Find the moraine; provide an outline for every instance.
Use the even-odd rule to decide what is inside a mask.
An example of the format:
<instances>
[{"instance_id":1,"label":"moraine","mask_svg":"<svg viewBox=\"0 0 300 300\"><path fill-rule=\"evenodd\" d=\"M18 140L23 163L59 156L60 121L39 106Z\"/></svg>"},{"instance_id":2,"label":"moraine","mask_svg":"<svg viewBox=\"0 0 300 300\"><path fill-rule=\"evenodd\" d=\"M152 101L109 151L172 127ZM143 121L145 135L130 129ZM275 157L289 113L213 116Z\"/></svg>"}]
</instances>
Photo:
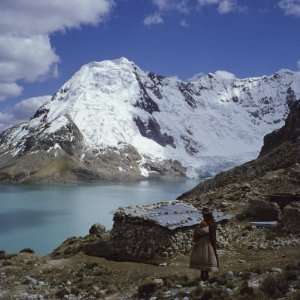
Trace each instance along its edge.
<instances>
[{"instance_id":1,"label":"moraine","mask_svg":"<svg viewBox=\"0 0 300 300\"><path fill-rule=\"evenodd\" d=\"M173 200L180 194L196 185L199 181L189 180L182 180L178 181L144 181L136 183L120 184L84 185L76 185L26 186L0 185L0 250L5 250L9 252L15 252L27 247L32 248L43 255L50 252L68 237L72 236L85 235L88 231L89 227L94 223L101 223L110 229L112 225L113 211L119 207L140 204L151 203L164 200Z\"/></svg>"}]
</instances>

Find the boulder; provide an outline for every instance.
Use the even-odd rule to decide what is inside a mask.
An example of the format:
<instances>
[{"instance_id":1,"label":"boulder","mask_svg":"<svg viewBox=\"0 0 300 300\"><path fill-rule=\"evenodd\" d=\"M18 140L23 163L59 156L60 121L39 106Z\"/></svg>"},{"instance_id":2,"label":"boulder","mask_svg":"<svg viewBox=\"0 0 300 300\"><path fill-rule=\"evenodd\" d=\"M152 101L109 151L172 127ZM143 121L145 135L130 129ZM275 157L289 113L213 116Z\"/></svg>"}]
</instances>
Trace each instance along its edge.
<instances>
[{"instance_id":1,"label":"boulder","mask_svg":"<svg viewBox=\"0 0 300 300\"><path fill-rule=\"evenodd\" d=\"M107 241L101 240L97 240L99 241L94 241L94 242L83 245L82 250L82 252L86 254L86 255L99 257L110 258L114 255L114 251L113 247L112 242L108 240Z\"/></svg>"},{"instance_id":2,"label":"boulder","mask_svg":"<svg viewBox=\"0 0 300 300\"><path fill-rule=\"evenodd\" d=\"M22 249L19 253L34 254L35 252L33 249L29 248L26 248Z\"/></svg>"},{"instance_id":3,"label":"boulder","mask_svg":"<svg viewBox=\"0 0 300 300\"><path fill-rule=\"evenodd\" d=\"M276 203L261 199L251 199L246 210L246 212L247 216L253 219L263 221L269 221L280 220L281 218L281 211L279 205Z\"/></svg>"},{"instance_id":4,"label":"boulder","mask_svg":"<svg viewBox=\"0 0 300 300\"><path fill-rule=\"evenodd\" d=\"M284 208L282 222L285 228L289 231L293 233L300 233L300 203L292 203Z\"/></svg>"},{"instance_id":5,"label":"boulder","mask_svg":"<svg viewBox=\"0 0 300 300\"><path fill-rule=\"evenodd\" d=\"M90 234L84 237L72 237L67 239L52 252L51 256L55 258L61 258L70 257L75 255L81 252L87 255L91 256L95 256L108 258L112 256L113 250L108 232L104 232L100 237L96 234Z\"/></svg>"},{"instance_id":6,"label":"boulder","mask_svg":"<svg viewBox=\"0 0 300 300\"><path fill-rule=\"evenodd\" d=\"M6 252L4 250L0 250L0 259L5 259L6 257Z\"/></svg>"},{"instance_id":7,"label":"boulder","mask_svg":"<svg viewBox=\"0 0 300 300\"><path fill-rule=\"evenodd\" d=\"M89 230L89 234L91 235L95 235L99 237L102 237L105 233L106 235L106 230L105 226L101 225L103 224L97 223L95 224L93 224Z\"/></svg>"}]
</instances>

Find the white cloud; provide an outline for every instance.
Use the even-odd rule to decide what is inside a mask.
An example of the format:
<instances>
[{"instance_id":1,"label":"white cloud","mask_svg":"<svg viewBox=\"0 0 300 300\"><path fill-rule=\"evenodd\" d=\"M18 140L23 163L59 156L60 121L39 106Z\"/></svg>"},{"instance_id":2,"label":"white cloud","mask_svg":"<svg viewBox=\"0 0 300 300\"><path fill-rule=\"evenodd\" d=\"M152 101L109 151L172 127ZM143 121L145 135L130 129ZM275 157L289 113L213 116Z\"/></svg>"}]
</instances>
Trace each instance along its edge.
<instances>
[{"instance_id":1,"label":"white cloud","mask_svg":"<svg viewBox=\"0 0 300 300\"><path fill-rule=\"evenodd\" d=\"M1 0L0 5L0 31L5 33L10 32L10 33L30 35L41 34L46 34L57 31L64 30L68 28L80 27L80 25L89 24L97 24L105 18L109 12L114 2L110 0L45 0L41 1L31 0Z\"/></svg>"},{"instance_id":2,"label":"white cloud","mask_svg":"<svg viewBox=\"0 0 300 300\"><path fill-rule=\"evenodd\" d=\"M64 31L71 28L77 28L83 25L88 24L95 25L103 21L110 11L113 5L113 0L45 0L41 1L31 0L0 0L0 100L19 95L22 90L18 83L21 80L32 82L48 76L55 76L57 73L57 65L60 60L50 42L49 34L58 31Z\"/></svg>"},{"instance_id":3,"label":"white cloud","mask_svg":"<svg viewBox=\"0 0 300 300\"><path fill-rule=\"evenodd\" d=\"M172 11L176 11L180 13L181 14L188 14L190 11L190 2L196 0L151 0L154 6L156 7L157 11L152 14L149 15L144 18L144 24L148 26L151 25L164 23L164 15Z\"/></svg>"},{"instance_id":4,"label":"white cloud","mask_svg":"<svg viewBox=\"0 0 300 300\"><path fill-rule=\"evenodd\" d=\"M21 79L30 82L37 80L41 76L50 73L51 67L55 65L59 60L58 56L54 53L47 35L38 35L25 37L23 36L4 35L0 37L0 81L14 82Z\"/></svg>"},{"instance_id":5,"label":"white cloud","mask_svg":"<svg viewBox=\"0 0 300 300\"><path fill-rule=\"evenodd\" d=\"M200 7L202 7L214 5L217 7L217 11L221 14L225 14L230 13L234 11L245 9L239 6L238 5L237 0L198 0L198 3Z\"/></svg>"},{"instance_id":6,"label":"white cloud","mask_svg":"<svg viewBox=\"0 0 300 300\"><path fill-rule=\"evenodd\" d=\"M189 25L186 20L182 19L184 20L181 20L179 24L180 24L180 26L185 28L189 27Z\"/></svg>"},{"instance_id":7,"label":"white cloud","mask_svg":"<svg viewBox=\"0 0 300 300\"><path fill-rule=\"evenodd\" d=\"M144 20L145 25L159 24L163 23L165 15L170 12L174 11L180 14L188 15L191 11L208 6L214 6L219 14L227 14L233 12L243 12L247 10L247 7L239 4L237 0L151 0L153 4L157 10L156 12L148 16ZM184 20L180 22L180 26L186 27L188 23Z\"/></svg>"},{"instance_id":8,"label":"white cloud","mask_svg":"<svg viewBox=\"0 0 300 300\"><path fill-rule=\"evenodd\" d=\"M295 16L300 17L300 0L281 0L280 2L279 0L278 6L284 11L285 15L291 15Z\"/></svg>"},{"instance_id":9,"label":"white cloud","mask_svg":"<svg viewBox=\"0 0 300 300\"><path fill-rule=\"evenodd\" d=\"M219 3L218 10L220 14L224 14L229 13L235 10L237 6L236 5L235 1L229 0L224 0Z\"/></svg>"},{"instance_id":10,"label":"white cloud","mask_svg":"<svg viewBox=\"0 0 300 300\"><path fill-rule=\"evenodd\" d=\"M204 6L217 4L221 1L219 0L198 0L198 2L200 6Z\"/></svg>"},{"instance_id":11,"label":"white cloud","mask_svg":"<svg viewBox=\"0 0 300 300\"><path fill-rule=\"evenodd\" d=\"M18 96L22 93L23 89L22 87L17 84L13 82L1 82L0 80L0 101L5 100L7 96L8 97L13 97Z\"/></svg>"},{"instance_id":12,"label":"white cloud","mask_svg":"<svg viewBox=\"0 0 300 300\"><path fill-rule=\"evenodd\" d=\"M297 63L297 67L300 71L300 60L298 60Z\"/></svg>"},{"instance_id":13,"label":"white cloud","mask_svg":"<svg viewBox=\"0 0 300 300\"><path fill-rule=\"evenodd\" d=\"M51 99L51 96L39 96L41 97L36 97L30 98L23 100L16 104L10 109L4 112L0 112L0 132L7 128L27 120L31 117L32 117L39 107L40 107Z\"/></svg>"},{"instance_id":14,"label":"white cloud","mask_svg":"<svg viewBox=\"0 0 300 300\"><path fill-rule=\"evenodd\" d=\"M188 13L190 9L189 10L189 6L190 0L152 0L153 3L157 8L160 12L166 11L175 10L181 13Z\"/></svg>"},{"instance_id":15,"label":"white cloud","mask_svg":"<svg viewBox=\"0 0 300 300\"><path fill-rule=\"evenodd\" d=\"M144 24L149 26L150 25L155 25L164 23L164 21L162 17L159 13L154 13L154 14L146 16L144 20Z\"/></svg>"},{"instance_id":16,"label":"white cloud","mask_svg":"<svg viewBox=\"0 0 300 300\"><path fill-rule=\"evenodd\" d=\"M169 8L172 4L172 0L153 0L153 2L152 0L153 4L157 6L158 10L165 10L169 9Z\"/></svg>"}]
</instances>

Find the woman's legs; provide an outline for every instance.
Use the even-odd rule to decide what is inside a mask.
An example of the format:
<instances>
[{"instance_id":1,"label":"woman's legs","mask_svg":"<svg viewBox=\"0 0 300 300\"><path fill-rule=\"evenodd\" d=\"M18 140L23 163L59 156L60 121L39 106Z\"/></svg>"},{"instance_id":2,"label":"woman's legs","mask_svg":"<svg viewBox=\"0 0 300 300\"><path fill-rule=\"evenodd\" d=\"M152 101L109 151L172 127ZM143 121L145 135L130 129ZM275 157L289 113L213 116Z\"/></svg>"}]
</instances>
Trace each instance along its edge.
<instances>
[{"instance_id":1,"label":"woman's legs","mask_svg":"<svg viewBox=\"0 0 300 300\"><path fill-rule=\"evenodd\" d=\"M201 280L203 281L207 281L209 278L209 272L207 271L201 271Z\"/></svg>"},{"instance_id":2,"label":"woman's legs","mask_svg":"<svg viewBox=\"0 0 300 300\"><path fill-rule=\"evenodd\" d=\"M205 281L205 271L201 271L201 280L204 281Z\"/></svg>"},{"instance_id":3,"label":"woman's legs","mask_svg":"<svg viewBox=\"0 0 300 300\"><path fill-rule=\"evenodd\" d=\"M209 280L209 273L210 272L206 271L206 280Z\"/></svg>"}]
</instances>

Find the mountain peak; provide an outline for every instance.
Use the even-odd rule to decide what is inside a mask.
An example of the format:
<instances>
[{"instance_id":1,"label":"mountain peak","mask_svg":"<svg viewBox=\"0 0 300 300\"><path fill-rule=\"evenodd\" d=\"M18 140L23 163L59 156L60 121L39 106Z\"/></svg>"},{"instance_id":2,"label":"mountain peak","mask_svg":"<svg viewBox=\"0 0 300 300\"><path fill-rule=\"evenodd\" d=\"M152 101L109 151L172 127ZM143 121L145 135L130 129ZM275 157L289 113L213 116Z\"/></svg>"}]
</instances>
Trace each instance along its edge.
<instances>
[{"instance_id":1,"label":"mountain peak","mask_svg":"<svg viewBox=\"0 0 300 300\"><path fill-rule=\"evenodd\" d=\"M92 176L110 178L114 177L165 175L206 176L253 158L257 155L263 141L263 136L282 125L292 103L300 98L300 76L276 76L239 79L229 72L219 71L202 76L194 81L184 81L168 77L164 77L152 72L145 72L125 57L117 59L93 62L83 66L74 76L59 89L50 102L41 107L30 121L5 132L0 137L0 161L9 168L18 162L23 164L29 156L43 156L43 159L35 158L40 162L56 160L65 156L72 161L72 168Z\"/></svg>"},{"instance_id":2,"label":"mountain peak","mask_svg":"<svg viewBox=\"0 0 300 300\"><path fill-rule=\"evenodd\" d=\"M111 66L131 66L129 67L136 66L136 64L132 61L131 61L125 57L119 57L121 58L112 59L108 60L96 61L91 62L85 65L82 66L85 67L91 67L89 68L104 66L110 67Z\"/></svg>"}]
</instances>

